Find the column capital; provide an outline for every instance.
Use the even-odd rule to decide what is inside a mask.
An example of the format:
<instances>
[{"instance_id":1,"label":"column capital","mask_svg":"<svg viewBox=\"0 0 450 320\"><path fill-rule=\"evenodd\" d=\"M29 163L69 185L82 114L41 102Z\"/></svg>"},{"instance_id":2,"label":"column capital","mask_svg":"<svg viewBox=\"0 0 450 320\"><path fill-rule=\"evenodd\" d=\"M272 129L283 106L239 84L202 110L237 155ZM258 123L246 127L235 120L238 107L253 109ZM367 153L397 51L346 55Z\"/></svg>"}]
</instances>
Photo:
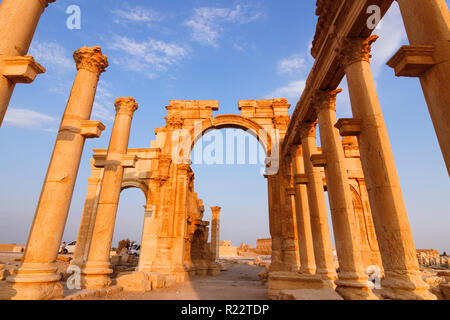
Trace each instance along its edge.
<instances>
[{"instance_id":1,"label":"column capital","mask_svg":"<svg viewBox=\"0 0 450 320\"><path fill-rule=\"evenodd\" d=\"M303 139L310 137L312 137L316 138L316 133L317 121L313 122L302 122L300 126L300 138Z\"/></svg>"},{"instance_id":2,"label":"column capital","mask_svg":"<svg viewBox=\"0 0 450 320\"><path fill-rule=\"evenodd\" d=\"M76 63L77 69L78 70L84 69L92 72L99 75L100 73L104 73L109 64L108 63L107 56L102 54L101 48L97 46L93 47L86 47L86 46L79 49L74 52L73 57Z\"/></svg>"},{"instance_id":3,"label":"column capital","mask_svg":"<svg viewBox=\"0 0 450 320\"><path fill-rule=\"evenodd\" d=\"M317 90L317 91L313 99L313 106L318 114L321 110L331 110L335 111L337 109L335 108L337 95L343 91L342 89L336 89L334 90Z\"/></svg>"},{"instance_id":4,"label":"column capital","mask_svg":"<svg viewBox=\"0 0 450 320\"><path fill-rule=\"evenodd\" d=\"M356 62L363 61L370 62L372 45L379 37L378 35L372 35L368 38L352 37L346 38L342 40L340 52L341 63L346 67Z\"/></svg>"},{"instance_id":5,"label":"column capital","mask_svg":"<svg viewBox=\"0 0 450 320\"><path fill-rule=\"evenodd\" d=\"M138 104L133 97L120 97L115 100L115 105L116 113L119 114L125 114L131 116L132 116L134 112L138 109Z\"/></svg>"}]
</instances>

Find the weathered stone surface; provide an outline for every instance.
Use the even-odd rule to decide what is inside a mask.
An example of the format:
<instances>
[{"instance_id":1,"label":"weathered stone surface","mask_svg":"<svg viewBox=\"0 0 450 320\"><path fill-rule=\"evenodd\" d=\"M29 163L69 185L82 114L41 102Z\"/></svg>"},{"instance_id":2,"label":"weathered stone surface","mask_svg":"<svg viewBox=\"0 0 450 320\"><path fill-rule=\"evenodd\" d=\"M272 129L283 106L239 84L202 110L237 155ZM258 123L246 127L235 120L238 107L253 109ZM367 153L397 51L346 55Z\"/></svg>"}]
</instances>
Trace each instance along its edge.
<instances>
[{"instance_id":1,"label":"weathered stone surface","mask_svg":"<svg viewBox=\"0 0 450 320\"><path fill-rule=\"evenodd\" d=\"M331 288L324 288L322 289L309 289L287 290L280 290L280 300L342 300L344 299Z\"/></svg>"},{"instance_id":2,"label":"weathered stone surface","mask_svg":"<svg viewBox=\"0 0 450 320\"><path fill-rule=\"evenodd\" d=\"M151 277L148 273L142 272L135 272L128 274L120 275L116 278L116 282L117 286L122 287L124 291L139 292L143 292L141 293L147 292L152 290L152 281Z\"/></svg>"}]
</instances>

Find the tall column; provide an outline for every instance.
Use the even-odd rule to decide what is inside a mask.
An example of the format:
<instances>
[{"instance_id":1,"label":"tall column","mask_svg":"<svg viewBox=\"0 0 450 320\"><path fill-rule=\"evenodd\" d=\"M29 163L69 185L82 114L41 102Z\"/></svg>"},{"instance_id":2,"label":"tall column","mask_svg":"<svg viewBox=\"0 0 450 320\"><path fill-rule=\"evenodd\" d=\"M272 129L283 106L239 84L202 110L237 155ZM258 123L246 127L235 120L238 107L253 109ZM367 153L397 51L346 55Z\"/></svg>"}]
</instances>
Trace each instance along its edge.
<instances>
[{"instance_id":1,"label":"tall column","mask_svg":"<svg viewBox=\"0 0 450 320\"><path fill-rule=\"evenodd\" d=\"M382 283L385 288L384 292L389 297L397 299L409 299L434 298L429 292L428 287L421 279L411 230L389 139L370 68L370 56L371 44L378 37L374 36L367 39L356 38L347 40L343 52L343 60L348 83L353 115L359 126L357 131L362 166L365 178L377 237L382 257L383 265L385 272L385 279ZM339 126L345 135L345 121L340 120Z\"/></svg>"},{"instance_id":2,"label":"tall column","mask_svg":"<svg viewBox=\"0 0 450 320\"><path fill-rule=\"evenodd\" d=\"M82 268L87 259L87 255L89 251L90 237L90 231L92 231L99 198L99 194L101 189L101 184L103 173L103 169L97 169L94 167L95 159L91 159L91 176L88 180L88 188L80 225L78 233L76 245L71 264Z\"/></svg>"},{"instance_id":3,"label":"tall column","mask_svg":"<svg viewBox=\"0 0 450 320\"><path fill-rule=\"evenodd\" d=\"M311 223L311 228L313 237L314 253L316 265L316 274L321 276L323 280L334 286L334 282L337 278L336 270L334 266L332 251L332 245L327 212L326 201L324 191L324 185L320 168L314 167L311 161L311 156L318 154L316 143L316 123L304 123L301 129L301 136L303 152L303 157L305 172L305 177L304 181L306 184Z\"/></svg>"},{"instance_id":4,"label":"tall column","mask_svg":"<svg viewBox=\"0 0 450 320\"><path fill-rule=\"evenodd\" d=\"M352 201L345 163L345 158L340 137L339 132L334 126L336 123L336 115L335 104L336 96L341 90L330 91L319 91L317 94L317 101L315 105L318 114L322 151L325 158L325 169L328 193L333 226L340 271L338 274L338 280L335 282L337 286L336 291L346 299L375 299L376 297L369 288L362 261L360 251L357 230L354 217Z\"/></svg>"},{"instance_id":5,"label":"tall column","mask_svg":"<svg viewBox=\"0 0 450 320\"><path fill-rule=\"evenodd\" d=\"M117 210L120 195L124 169L122 164L123 158L127 153L131 124L134 112L138 109L138 105L133 98L117 98L115 102L116 115L111 135L105 166L104 173L92 238L87 262L82 272L84 276L83 285L87 288L96 288L108 286L111 282L109 275L113 270L109 268L110 264L110 253Z\"/></svg>"},{"instance_id":6,"label":"tall column","mask_svg":"<svg viewBox=\"0 0 450 320\"><path fill-rule=\"evenodd\" d=\"M297 216L297 227L299 239L300 261L300 272L304 274L314 274L316 270L316 267L314 259L314 251L311 227L309 206L308 201L307 189L305 185L300 183L296 178L300 175L304 174L304 166L302 146L295 146L293 151L291 153L292 157L292 165L294 177L295 201L295 205Z\"/></svg>"},{"instance_id":7,"label":"tall column","mask_svg":"<svg viewBox=\"0 0 450 320\"><path fill-rule=\"evenodd\" d=\"M281 245L282 241L281 236L281 223L279 207L279 193L277 193L278 183L278 179L276 175L266 175L267 182L268 186L268 197L269 219L269 225L270 233L272 240L272 255L270 267L270 271L280 271L283 269L282 262L282 252Z\"/></svg>"},{"instance_id":8,"label":"tall column","mask_svg":"<svg viewBox=\"0 0 450 320\"><path fill-rule=\"evenodd\" d=\"M220 215L221 207L211 207L212 212L211 225L211 252L212 258L215 262L218 260L219 256L219 252L220 230Z\"/></svg>"},{"instance_id":9,"label":"tall column","mask_svg":"<svg viewBox=\"0 0 450 320\"><path fill-rule=\"evenodd\" d=\"M448 85L450 81L450 14L445 0L397 0L399 5L410 44L410 46L402 47L398 53L401 56L407 56L420 57L422 61L426 60L431 57L432 61L427 69L423 70L417 74L410 74L406 76L419 76L420 80L431 117L449 174L450 174L450 92ZM425 54L424 51L432 51Z\"/></svg>"},{"instance_id":10,"label":"tall column","mask_svg":"<svg viewBox=\"0 0 450 320\"><path fill-rule=\"evenodd\" d=\"M36 299L51 299L62 295L62 288L56 270L56 260L64 230L83 149L86 138L99 137L104 125L98 121L89 121L92 109L99 76L108 65L106 56L102 55L99 47L88 48L84 47L74 52L74 57L78 70L66 108L60 126L55 145L27 243L23 264L18 271L16 276L11 277L7 280L15 283L14 287L18 291L15 298Z\"/></svg>"},{"instance_id":11,"label":"tall column","mask_svg":"<svg viewBox=\"0 0 450 320\"><path fill-rule=\"evenodd\" d=\"M4 117L16 83L28 83L33 81L36 74L45 72L45 69L38 64L29 56L24 57L27 53L40 18L48 4L57 0L3 0L0 4L0 127ZM11 73L9 66L15 66L15 71ZM17 72L17 65L20 65L20 72Z\"/></svg>"}]
</instances>

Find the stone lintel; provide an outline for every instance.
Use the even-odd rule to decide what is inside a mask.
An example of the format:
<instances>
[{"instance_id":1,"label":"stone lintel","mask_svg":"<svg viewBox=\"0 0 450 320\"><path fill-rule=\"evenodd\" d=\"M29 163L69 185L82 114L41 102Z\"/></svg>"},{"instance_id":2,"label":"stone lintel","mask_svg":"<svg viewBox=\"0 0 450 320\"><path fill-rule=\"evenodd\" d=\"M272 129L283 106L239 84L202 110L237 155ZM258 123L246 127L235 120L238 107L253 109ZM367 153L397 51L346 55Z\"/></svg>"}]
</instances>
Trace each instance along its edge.
<instances>
[{"instance_id":1,"label":"stone lintel","mask_svg":"<svg viewBox=\"0 0 450 320\"><path fill-rule=\"evenodd\" d=\"M84 121L80 121L80 134L86 138L100 138L102 131L106 130L105 129L105 125L101 122L99 121L87 120L82 120Z\"/></svg>"},{"instance_id":2,"label":"stone lintel","mask_svg":"<svg viewBox=\"0 0 450 320\"><path fill-rule=\"evenodd\" d=\"M137 160L138 162L138 157L135 155L124 155L122 158L121 165L125 168L135 168L136 164Z\"/></svg>"},{"instance_id":3,"label":"stone lintel","mask_svg":"<svg viewBox=\"0 0 450 320\"><path fill-rule=\"evenodd\" d=\"M341 136L357 136L360 134L361 130L361 120L359 119L347 118L343 118L339 119L335 125L335 126L339 131Z\"/></svg>"},{"instance_id":4,"label":"stone lintel","mask_svg":"<svg viewBox=\"0 0 450 320\"><path fill-rule=\"evenodd\" d=\"M45 73L45 68L35 61L32 56L2 56L0 59L0 74L7 78L11 81L15 83L29 83L33 82L37 75L40 74Z\"/></svg>"},{"instance_id":5,"label":"stone lintel","mask_svg":"<svg viewBox=\"0 0 450 320\"><path fill-rule=\"evenodd\" d=\"M325 167L326 165L326 156L323 154L315 154L311 156L311 161L314 167Z\"/></svg>"},{"instance_id":6,"label":"stone lintel","mask_svg":"<svg viewBox=\"0 0 450 320\"><path fill-rule=\"evenodd\" d=\"M296 174L295 177L295 183L296 185L301 184L308 184L309 180L308 181L308 176L305 174Z\"/></svg>"},{"instance_id":7,"label":"stone lintel","mask_svg":"<svg viewBox=\"0 0 450 320\"><path fill-rule=\"evenodd\" d=\"M435 50L434 46L428 45L405 45L400 48L395 54L387 63L388 67L394 68L395 73L397 77L419 77L423 76L426 71L436 64L436 63L433 57Z\"/></svg>"}]
</instances>

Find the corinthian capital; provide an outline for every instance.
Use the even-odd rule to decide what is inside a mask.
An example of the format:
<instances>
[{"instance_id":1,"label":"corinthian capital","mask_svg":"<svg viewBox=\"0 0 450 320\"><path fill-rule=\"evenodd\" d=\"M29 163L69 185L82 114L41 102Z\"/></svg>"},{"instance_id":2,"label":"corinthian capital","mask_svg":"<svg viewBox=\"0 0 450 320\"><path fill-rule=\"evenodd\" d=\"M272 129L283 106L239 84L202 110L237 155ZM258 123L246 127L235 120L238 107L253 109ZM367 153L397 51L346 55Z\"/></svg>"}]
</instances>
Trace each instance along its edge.
<instances>
[{"instance_id":1,"label":"corinthian capital","mask_svg":"<svg viewBox=\"0 0 450 320\"><path fill-rule=\"evenodd\" d=\"M360 37L353 38L345 38L342 42L340 53L342 64L346 67L356 62L361 61L365 61L370 62L371 54L371 45L379 38L377 35L373 35L367 38L358 38Z\"/></svg>"},{"instance_id":2,"label":"corinthian capital","mask_svg":"<svg viewBox=\"0 0 450 320\"><path fill-rule=\"evenodd\" d=\"M77 66L77 70L84 69L90 71L99 75L101 73L105 71L108 66L107 56L102 54L101 48L97 46L93 47L87 47L85 46L75 51L73 56Z\"/></svg>"},{"instance_id":3,"label":"corinthian capital","mask_svg":"<svg viewBox=\"0 0 450 320\"><path fill-rule=\"evenodd\" d=\"M117 115L118 114L125 114L131 116L132 116L134 112L138 109L138 104L133 97L120 97L115 100L115 106Z\"/></svg>"},{"instance_id":4,"label":"corinthian capital","mask_svg":"<svg viewBox=\"0 0 450 320\"><path fill-rule=\"evenodd\" d=\"M333 90L317 90L317 92L315 96L313 101L313 105L317 113L318 113L322 110L335 110L337 94L338 94L344 90L341 89L337 89Z\"/></svg>"},{"instance_id":5,"label":"corinthian capital","mask_svg":"<svg viewBox=\"0 0 450 320\"><path fill-rule=\"evenodd\" d=\"M310 137L316 137L316 130L317 122L303 122L300 126L300 135L301 139L307 138Z\"/></svg>"}]
</instances>

